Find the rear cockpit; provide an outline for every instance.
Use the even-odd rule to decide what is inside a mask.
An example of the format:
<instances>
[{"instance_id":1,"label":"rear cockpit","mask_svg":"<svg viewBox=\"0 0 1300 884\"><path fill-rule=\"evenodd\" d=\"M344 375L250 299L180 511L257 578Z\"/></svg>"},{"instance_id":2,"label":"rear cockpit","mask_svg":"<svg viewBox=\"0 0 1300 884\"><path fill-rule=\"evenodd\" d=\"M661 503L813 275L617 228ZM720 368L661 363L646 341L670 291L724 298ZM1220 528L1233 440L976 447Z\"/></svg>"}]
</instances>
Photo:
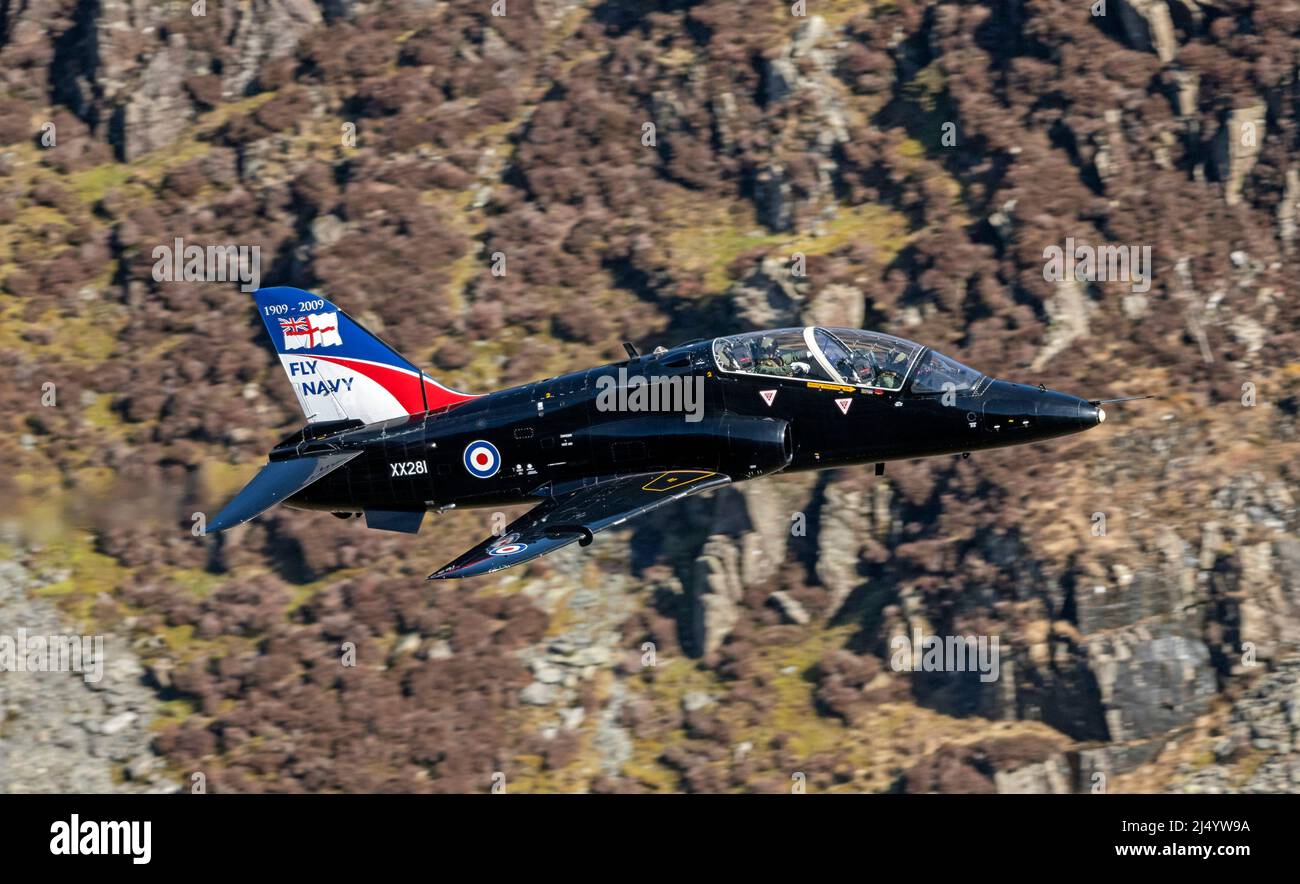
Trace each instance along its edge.
<instances>
[{"instance_id":1,"label":"rear cockpit","mask_svg":"<svg viewBox=\"0 0 1300 884\"><path fill-rule=\"evenodd\" d=\"M911 392L921 394L973 389L983 377L980 373L932 350L910 341L878 332L843 328L804 327L761 331L716 338L712 343L712 352L720 370L729 373L782 377L850 385L885 391L898 391L911 380Z\"/></svg>"},{"instance_id":2,"label":"rear cockpit","mask_svg":"<svg viewBox=\"0 0 1300 884\"><path fill-rule=\"evenodd\" d=\"M820 355L813 346L812 329L788 328L750 333L715 339L711 348L720 370L728 372L784 377L831 382L835 379Z\"/></svg>"}]
</instances>

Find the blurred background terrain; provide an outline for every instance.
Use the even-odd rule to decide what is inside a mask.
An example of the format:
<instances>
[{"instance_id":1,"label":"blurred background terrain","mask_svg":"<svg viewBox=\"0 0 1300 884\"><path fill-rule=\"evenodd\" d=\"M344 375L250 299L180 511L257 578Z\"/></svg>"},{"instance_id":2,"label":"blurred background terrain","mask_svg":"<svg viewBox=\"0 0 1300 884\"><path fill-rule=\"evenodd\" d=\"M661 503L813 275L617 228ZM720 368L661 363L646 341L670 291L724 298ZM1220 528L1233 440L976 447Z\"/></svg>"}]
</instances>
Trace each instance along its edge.
<instances>
[{"instance_id":1,"label":"blurred background terrain","mask_svg":"<svg viewBox=\"0 0 1300 884\"><path fill-rule=\"evenodd\" d=\"M1082 0L838 2L687 2L526 0L387 3L340 0L208 0L204 8L146 0L25 0L0 5L0 402L9 431L0 436L0 624L109 634L110 674L93 691L74 676L0 680L0 790L161 790L188 787L196 770L219 791L487 791L500 772L509 791L788 791L801 773L810 791L1300 791L1300 546L1297 507L1300 309L1295 292L1300 201L1300 4L1289 0L1103 0L1104 16ZM372 532L326 515L278 509L221 538L192 536L193 513L213 514L302 419L247 296L232 284L153 281L154 247L185 242L260 246L262 282L321 291L450 386L477 393L619 358L623 339L645 348L752 328L809 323L869 327L920 340L994 375L1102 398L1152 392L1160 400L1113 407L1103 428L1045 445L865 469L772 478L683 503L596 543L481 580L432 586L422 578L491 531L490 511L431 516L419 537ZM894 672L888 640L914 630L1001 637L1002 678ZM1153 285L1045 281L1043 251L1066 240L1152 247ZM357 666L338 665L343 642L356 644ZM807 276L790 275L793 254L806 255Z\"/></svg>"}]
</instances>

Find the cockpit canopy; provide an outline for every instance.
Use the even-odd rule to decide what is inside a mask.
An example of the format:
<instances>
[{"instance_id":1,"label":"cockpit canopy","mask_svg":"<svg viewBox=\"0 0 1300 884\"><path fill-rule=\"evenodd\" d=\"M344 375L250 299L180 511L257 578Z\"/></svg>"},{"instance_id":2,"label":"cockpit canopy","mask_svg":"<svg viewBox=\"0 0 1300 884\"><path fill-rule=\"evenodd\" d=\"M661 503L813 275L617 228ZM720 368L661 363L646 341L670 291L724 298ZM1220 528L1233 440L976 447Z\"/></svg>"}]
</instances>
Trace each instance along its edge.
<instances>
[{"instance_id":1,"label":"cockpit canopy","mask_svg":"<svg viewBox=\"0 0 1300 884\"><path fill-rule=\"evenodd\" d=\"M936 393L973 388L982 377L980 373L936 352L913 342L885 334L858 329L807 327L753 332L714 339L711 347L720 371L814 380L894 391L900 389L911 376L913 393Z\"/></svg>"}]
</instances>

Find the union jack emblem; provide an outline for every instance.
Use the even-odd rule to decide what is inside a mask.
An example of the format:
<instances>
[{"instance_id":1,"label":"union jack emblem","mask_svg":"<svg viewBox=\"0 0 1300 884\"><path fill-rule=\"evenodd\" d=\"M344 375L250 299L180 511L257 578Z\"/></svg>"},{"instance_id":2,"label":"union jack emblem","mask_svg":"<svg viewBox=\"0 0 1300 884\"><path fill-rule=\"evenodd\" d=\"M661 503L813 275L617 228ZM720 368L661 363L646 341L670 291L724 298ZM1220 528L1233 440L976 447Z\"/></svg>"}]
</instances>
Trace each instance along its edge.
<instances>
[{"instance_id":1,"label":"union jack emblem","mask_svg":"<svg viewBox=\"0 0 1300 884\"><path fill-rule=\"evenodd\" d=\"M304 317L298 318L280 318L279 323L282 330L285 334L297 334L308 333L310 328L308 320Z\"/></svg>"}]
</instances>

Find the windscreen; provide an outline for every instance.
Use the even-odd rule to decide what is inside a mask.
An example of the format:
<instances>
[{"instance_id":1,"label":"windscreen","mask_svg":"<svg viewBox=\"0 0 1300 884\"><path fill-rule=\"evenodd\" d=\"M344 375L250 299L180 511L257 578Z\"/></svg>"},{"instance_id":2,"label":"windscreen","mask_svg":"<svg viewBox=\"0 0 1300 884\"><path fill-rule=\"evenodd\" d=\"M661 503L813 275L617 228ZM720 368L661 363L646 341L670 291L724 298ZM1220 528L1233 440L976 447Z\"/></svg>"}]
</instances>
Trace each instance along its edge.
<instances>
[{"instance_id":1,"label":"windscreen","mask_svg":"<svg viewBox=\"0 0 1300 884\"><path fill-rule=\"evenodd\" d=\"M984 375L936 351L931 350L923 357L916 370L911 389L912 393L939 393L972 389Z\"/></svg>"}]
</instances>

